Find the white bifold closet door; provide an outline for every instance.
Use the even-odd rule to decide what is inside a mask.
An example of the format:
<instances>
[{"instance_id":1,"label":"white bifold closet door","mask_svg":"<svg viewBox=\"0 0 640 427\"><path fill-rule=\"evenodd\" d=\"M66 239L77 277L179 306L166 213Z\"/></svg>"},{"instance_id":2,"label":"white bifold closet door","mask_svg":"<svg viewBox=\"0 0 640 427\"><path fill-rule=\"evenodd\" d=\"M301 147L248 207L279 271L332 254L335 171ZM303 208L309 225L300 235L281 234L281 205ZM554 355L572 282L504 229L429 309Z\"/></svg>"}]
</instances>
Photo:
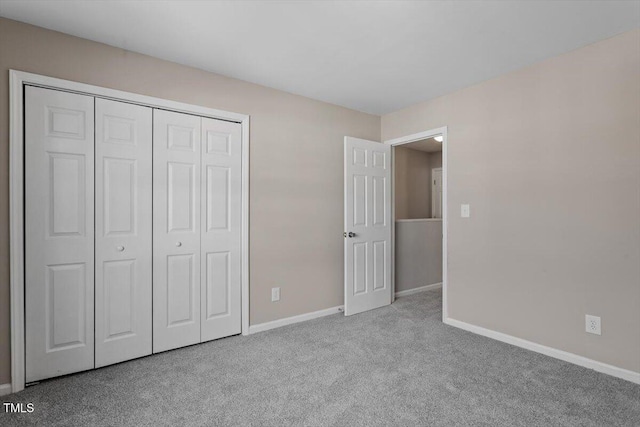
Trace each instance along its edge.
<instances>
[{"instance_id":1,"label":"white bifold closet door","mask_svg":"<svg viewBox=\"0 0 640 427\"><path fill-rule=\"evenodd\" d=\"M161 110L154 110L154 196L153 235L154 267L153 302L154 306L153 321L153 353L200 342L200 177L201 117Z\"/></svg>"},{"instance_id":2,"label":"white bifold closet door","mask_svg":"<svg viewBox=\"0 0 640 427\"><path fill-rule=\"evenodd\" d=\"M94 97L26 86L25 91L25 258L25 319L26 381L30 382L94 368L94 103Z\"/></svg>"},{"instance_id":3,"label":"white bifold closet door","mask_svg":"<svg viewBox=\"0 0 640 427\"><path fill-rule=\"evenodd\" d=\"M202 169L201 186L202 192L201 215L201 342L241 333L241 153L241 124L206 118L202 118Z\"/></svg>"},{"instance_id":4,"label":"white bifold closet door","mask_svg":"<svg viewBox=\"0 0 640 427\"><path fill-rule=\"evenodd\" d=\"M66 92L27 86L25 92L25 250L26 382L31 382L112 364L158 352L241 333L241 244L242 150L240 124Z\"/></svg>"},{"instance_id":5,"label":"white bifold closet door","mask_svg":"<svg viewBox=\"0 0 640 427\"><path fill-rule=\"evenodd\" d=\"M152 348L152 108L97 98L95 102L96 137L95 146L95 227L95 366L99 367L151 354Z\"/></svg>"},{"instance_id":6,"label":"white bifold closet door","mask_svg":"<svg viewBox=\"0 0 640 427\"><path fill-rule=\"evenodd\" d=\"M241 124L154 109L154 274L153 351L158 352L236 334L241 332L241 142Z\"/></svg>"}]
</instances>

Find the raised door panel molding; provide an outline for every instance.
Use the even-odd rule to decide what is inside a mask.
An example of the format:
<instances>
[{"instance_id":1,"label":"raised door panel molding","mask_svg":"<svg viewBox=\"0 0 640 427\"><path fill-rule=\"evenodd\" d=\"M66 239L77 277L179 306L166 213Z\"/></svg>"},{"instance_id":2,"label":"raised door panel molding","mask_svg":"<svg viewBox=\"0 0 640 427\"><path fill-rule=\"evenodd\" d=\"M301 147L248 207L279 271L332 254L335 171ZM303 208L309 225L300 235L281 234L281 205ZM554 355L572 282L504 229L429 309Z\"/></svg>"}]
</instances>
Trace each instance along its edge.
<instances>
[{"instance_id":1,"label":"raised door panel molding","mask_svg":"<svg viewBox=\"0 0 640 427\"><path fill-rule=\"evenodd\" d=\"M87 179L85 171L87 160L83 154L57 153L48 153L49 158L48 169L49 175L47 184L49 188L48 219L50 237L77 236L85 236L86 201L86 195L87 191L86 184Z\"/></svg>"},{"instance_id":2,"label":"raised door panel molding","mask_svg":"<svg viewBox=\"0 0 640 427\"><path fill-rule=\"evenodd\" d=\"M387 210L384 202L387 200L386 193L387 186L385 177L377 176L372 177L373 187L373 210L373 217L372 226L377 227L383 227L387 225L387 221L386 214Z\"/></svg>"},{"instance_id":3,"label":"raised door panel molding","mask_svg":"<svg viewBox=\"0 0 640 427\"><path fill-rule=\"evenodd\" d=\"M48 301L46 313L47 347L47 352L69 349L86 345L86 334L85 325L87 316L85 302L85 295L87 287L87 277L84 263L73 264L53 265L47 267L48 272L45 287Z\"/></svg>"},{"instance_id":4,"label":"raised door panel molding","mask_svg":"<svg viewBox=\"0 0 640 427\"><path fill-rule=\"evenodd\" d=\"M352 151L352 164L358 166L367 167L368 150L366 149L361 148L357 147L354 147Z\"/></svg>"},{"instance_id":5,"label":"raised door panel molding","mask_svg":"<svg viewBox=\"0 0 640 427\"><path fill-rule=\"evenodd\" d=\"M353 262L354 266L353 271L353 295L357 295L366 293L368 280L367 274L368 270L368 243L366 242L353 243Z\"/></svg>"},{"instance_id":6,"label":"raised door panel molding","mask_svg":"<svg viewBox=\"0 0 640 427\"><path fill-rule=\"evenodd\" d=\"M137 120L132 118L105 114L101 118L103 121L103 143L114 144L122 144L135 146L137 143L138 135L137 128L142 124Z\"/></svg>"},{"instance_id":7,"label":"raised door panel molding","mask_svg":"<svg viewBox=\"0 0 640 427\"><path fill-rule=\"evenodd\" d=\"M227 167L222 167L210 165L206 167L206 218L207 224L206 231L219 230L229 230L229 220L231 212L231 179L230 181L231 169Z\"/></svg>"},{"instance_id":8,"label":"raised door panel molding","mask_svg":"<svg viewBox=\"0 0 640 427\"><path fill-rule=\"evenodd\" d=\"M181 232L194 232L194 222L196 214L196 208L195 204L196 198L195 192L196 178L195 173L196 169L196 165L187 163L173 162L167 162L167 171L168 193L167 205L168 233Z\"/></svg>"},{"instance_id":9,"label":"raised door panel molding","mask_svg":"<svg viewBox=\"0 0 640 427\"><path fill-rule=\"evenodd\" d=\"M104 275L104 318L106 325L105 341L127 338L136 334L136 314L141 315L136 312L137 297L136 291L139 286L136 275L136 260L130 259L128 260L109 261L104 263L103 271Z\"/></svg>"},{"instance_id":10,"label":"raised door panel molding","mask_svg":"<svg viewBox=\"0 0 640 427\"><path fill-rule=\"evenodd\" d=\"M384 170L388 168L388 158L387 153L374 150L373 151L373 168L378 169L382 169Z\"/></svg>"},{"instance_id":11,"label":"raised door panel molding","mask_svg":"<svg viewBox=\"0 0 640 427\"><path fill-rule=\"evenodd\" d=\"M230 275L231 257L231 252L217 252L215 253L209 253L205 256L207 260L206 267L206 316L207 320L219 316L229 315L229 304L231 279Z\"/></svg>"},{"instance_id":12,"label":"raised door panel molding","mask_svg":"<svg viewBox=\"0 0 640 427\"><path fill-rule=\"evenodd\" d=\"M384 289L388 286L386 271L388 267L387 264L389 260L387 253L387 241L373 241L373 291Z\"/></svg>"},{"instance_id":13,"label":"raised door panel molding","mask_svg":"<svg viewBox=\"0 0 640 427\"><path fill-rule=\"evenodd\" d=\"M167 311L167 327L173 327L187 323L194 323L195 318L194 313L196 294L195 293L195 279L198 276L194 270L195 265L194 260L194 254L183 254L179 255L171 255L167 257Z\"/></svg>"},{"instance_id":14,"label":"raised door panel molding","mask_svg":"<svg viewBox=\"0 0 640 427\"><path fill-rule=\"evenodd\" d=\"M86 123L87 121L86 112L82 110L76 110L51 106L52 105L46 105L46 136L55 138L74 139L84 140L86 133Z\"/></svg>"},{"instance_id":15,"label":"raised door panel molding","mask_svg":"<svg viewBox=\"0 0 640 427\"><path fill-rule=\"evenodd\" d=\"M367 203L368 205L367 177L363 175L353 175L353 182L352 204L353 208L353 226L366 226L367 222Z\"/></svg>"},{"instance_id":16,"label":"raised door panel molding","mask_svg":"<svg viewBox=\"0 0 640 427\"><path fill-rule=\"evenodd\" d=\"M180 126L169 124L167 127L167 146L169 150L178 150L195 152L195 134L198 130L191 127Z\"/></svg>"},{"instance_id":17,"label":"raised door panel molding","mask_svg":"<svg viewBox=\"0 0 640 427\"><path fill-rule=\"evenodd\" d=\"M137 163L136 159L125 159L104 157L103 162L104 195L103 202L104 228L104 235L122 235L126 234L133 235L136 233L136 216L138 211L137 200Z\"/></svg>"},{"instance_id":18,"label":"raised door panel molding","mask_svg":"<svg viewBox=\"0 0 640 427\"><path fill-rule=\"evenodd\" d=\"M231 155L231 144L232 134L224 132L219 132L212 130L206 130L206 152L209 154L214 154Z\"/></svg>"}]
</instances>

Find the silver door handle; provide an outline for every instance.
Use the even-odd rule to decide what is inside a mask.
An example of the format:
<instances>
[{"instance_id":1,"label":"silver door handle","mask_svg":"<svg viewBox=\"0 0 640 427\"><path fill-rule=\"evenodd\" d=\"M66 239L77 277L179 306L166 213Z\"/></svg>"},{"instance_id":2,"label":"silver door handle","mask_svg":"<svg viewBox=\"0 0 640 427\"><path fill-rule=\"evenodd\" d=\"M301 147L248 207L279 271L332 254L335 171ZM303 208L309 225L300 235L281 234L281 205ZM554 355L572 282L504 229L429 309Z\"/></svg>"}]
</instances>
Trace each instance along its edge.
<instances>
[{"instance_id":1,"label":"silver door handle","mask_svg":"<svg viewBox=\"0 0 640 427\"><path fill-rule=\"evenodd\" d=\"M180 247L182 246L182 242L178 241L177 243L176 241L176 247Z\"/></svg>"},{"instance_id":2,"label":"silver door handle","mask_svg":"<svg viewBox=\"0 0 640 427\"><path fill-rule=\"evenodd\" d=\"M352 238L356 236L356 234L352 232L344 232L344 237Z\"/></svg>"},{"instance_id":3,"label":"silver door handle","mask_svg":"<svg viewBox=\"0 0 640 427\"><path fill-rule=\"evenodd\" d=\"M126 249L125 248L124 246L117 246L117 251L122 252Z\"/></svg>"}]
</instances>

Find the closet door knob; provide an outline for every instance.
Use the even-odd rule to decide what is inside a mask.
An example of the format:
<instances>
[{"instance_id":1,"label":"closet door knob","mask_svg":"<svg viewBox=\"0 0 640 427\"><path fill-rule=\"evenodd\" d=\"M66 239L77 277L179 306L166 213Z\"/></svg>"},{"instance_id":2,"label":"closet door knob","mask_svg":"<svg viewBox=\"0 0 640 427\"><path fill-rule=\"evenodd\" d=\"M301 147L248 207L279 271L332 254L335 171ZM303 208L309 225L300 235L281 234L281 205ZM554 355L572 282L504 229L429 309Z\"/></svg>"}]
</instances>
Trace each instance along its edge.
<instances>
[{"instance_id":1,"label":"closet door knob","mask_svg":"<svg viewBox=\"0 0 640 427\"><path fill-rule=\"evenodd\" d=\"M180 241L176 242L176 247L181 247L182 246L182 242L178 242Z\"/></svg>"},{"instance_id":2,"label":"closet door knob","mask_svg":"<svg viewBox=\"0 0 640 427\"><path fill-rule=\"evenodd\" d=\"M117 251L122 252L123 252L125 248L123 247L125 246L117 246Z\"/></svg>"}]
</instances>

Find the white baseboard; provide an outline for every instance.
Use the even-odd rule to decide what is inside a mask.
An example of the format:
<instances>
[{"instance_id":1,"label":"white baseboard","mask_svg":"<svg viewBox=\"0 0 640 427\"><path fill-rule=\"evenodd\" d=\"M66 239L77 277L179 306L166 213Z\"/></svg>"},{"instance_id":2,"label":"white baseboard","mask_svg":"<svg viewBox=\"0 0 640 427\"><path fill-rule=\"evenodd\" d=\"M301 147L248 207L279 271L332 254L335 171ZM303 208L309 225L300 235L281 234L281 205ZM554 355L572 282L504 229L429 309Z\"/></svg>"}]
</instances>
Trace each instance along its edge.
<instances>
[{"instance_id":1,"label":"white baseboard","mask_svg":"<svg viewBox=\"0 0 640 427\"><path fill-rule=\"evenodd\" d=\"M0 387L0 396L8 395L8 394L12 393L12 387L11 383L6 383L8 384L1 384Z\"/></svg>"},{"instance_id":2,"label":"white baseboard","mask_svg":"<svg viewBox=\"0 0 640 427\"><path fill-rule=\"evenodd\" d=\"M406 296L425 291L436 289L438 289L442 287L442 282L438 283L437 283L424 286L407 290L396 292L395 295L396 298Z\"/></svg>"},{"instance_id":3,"label":"white baseboard","mask_svg":"<svg viewBox=\"0 0 640 427\"><path fill-rule=\"evenodd\" d=\"M249 334L257 333L284 326L302 322L318 318L343 312L344 310L344 306L338 306L326 309L281 319L250 326L249 329Z\"/></svg>"},{"instance_id":4,"label":"white baseboard","mask_svg":"<svg viewBox=\"0 0 640 427\"><path fill-rule=\"evenodd\" d=\"M453 319L447 318L444 323L473 333L487 337L519 347L539 353L603 373L635 383L640 385L640 373L624 369L561 350L549 347L499 332Z\"/></svg>"}]
</instances>

